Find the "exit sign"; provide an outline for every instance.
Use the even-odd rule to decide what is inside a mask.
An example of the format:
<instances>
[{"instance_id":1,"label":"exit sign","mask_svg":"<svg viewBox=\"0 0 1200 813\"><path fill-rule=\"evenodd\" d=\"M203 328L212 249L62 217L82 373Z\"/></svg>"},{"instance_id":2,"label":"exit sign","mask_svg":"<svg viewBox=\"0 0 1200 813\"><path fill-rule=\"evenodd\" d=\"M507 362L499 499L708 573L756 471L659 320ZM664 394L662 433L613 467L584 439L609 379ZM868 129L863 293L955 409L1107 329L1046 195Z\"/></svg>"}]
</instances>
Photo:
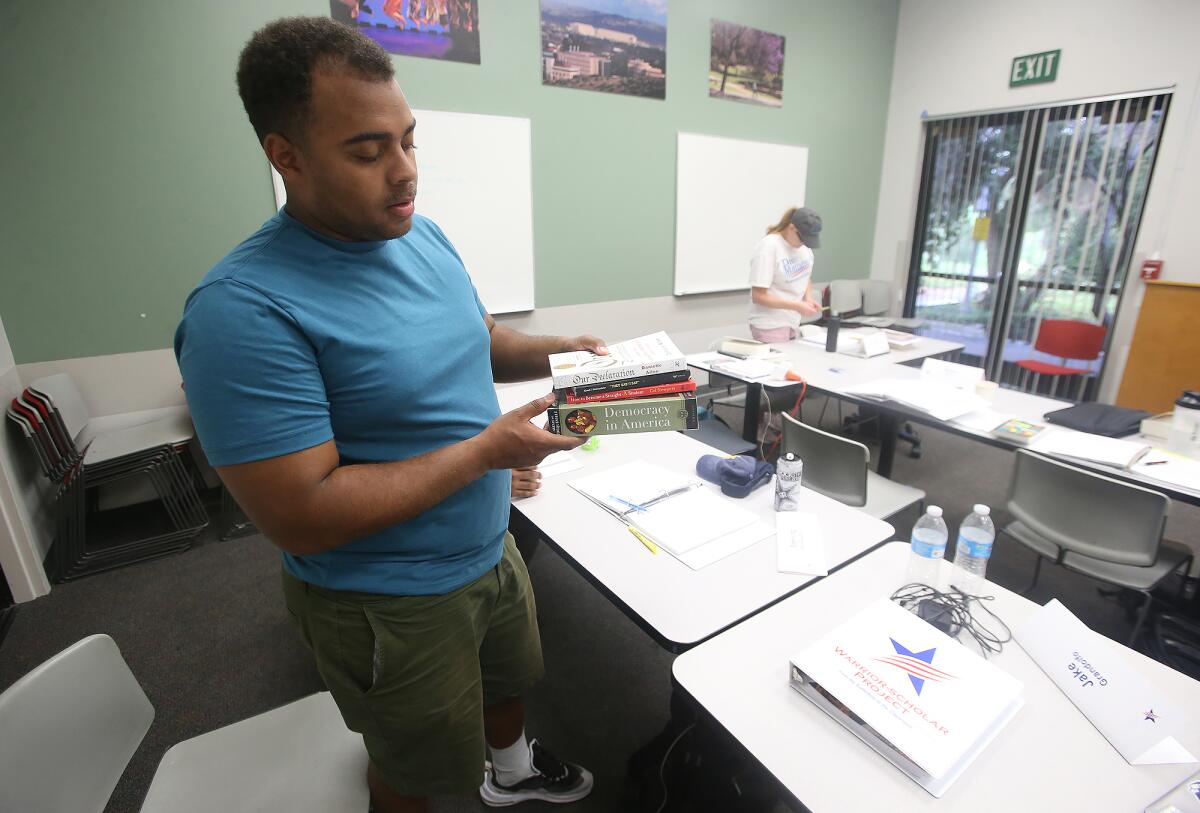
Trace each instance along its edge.
<instances>
[{"instance_id":1,"label":"exit sign","mask_svg":"<svg viewBox=\"0 0 1200 813\"><path fill-rule=\"evenodd\" d=\"M1061 49L1013 58L1010 76L1010 87L1039 83L1051 82L1055 80L1060 59Z\"/></svg>"}]
</instances>

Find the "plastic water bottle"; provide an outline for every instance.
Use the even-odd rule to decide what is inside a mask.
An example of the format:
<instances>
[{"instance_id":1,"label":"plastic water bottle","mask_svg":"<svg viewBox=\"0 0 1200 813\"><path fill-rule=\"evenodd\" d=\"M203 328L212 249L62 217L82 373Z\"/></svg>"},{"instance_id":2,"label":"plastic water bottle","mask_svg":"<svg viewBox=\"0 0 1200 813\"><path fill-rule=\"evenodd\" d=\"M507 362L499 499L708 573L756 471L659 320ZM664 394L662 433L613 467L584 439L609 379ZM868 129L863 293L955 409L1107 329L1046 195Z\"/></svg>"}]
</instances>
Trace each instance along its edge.
<instances>
[{"instance_id":1,"label":"plastic water bottle","mask_svg":"<svg viewBox=\"0 0 1200 813\"><path fill-rule=\"evenodd\" d=\"M990 517L990 508L983 504L976 504L972 513L961 524L957 541L954 562L958 582L954 586L969 594L974 594L980 587L985 577L987 563L991 554L996 533L994 525Z\"/></svg>"},{"instance_id":2,"label":"plastic water bottle","mask_svg":"<svg viewBox=\"0 0 1200 813\"><path fill-rule=\"evenodd\" d=\"M941 560L944 559L948 538L948 530L942 515L942 509L935 505L930 505L925 514L917 522L912 529L910 561L906 578L909 583L915 582L939 589Z\"/></svg>"}]
</instances>

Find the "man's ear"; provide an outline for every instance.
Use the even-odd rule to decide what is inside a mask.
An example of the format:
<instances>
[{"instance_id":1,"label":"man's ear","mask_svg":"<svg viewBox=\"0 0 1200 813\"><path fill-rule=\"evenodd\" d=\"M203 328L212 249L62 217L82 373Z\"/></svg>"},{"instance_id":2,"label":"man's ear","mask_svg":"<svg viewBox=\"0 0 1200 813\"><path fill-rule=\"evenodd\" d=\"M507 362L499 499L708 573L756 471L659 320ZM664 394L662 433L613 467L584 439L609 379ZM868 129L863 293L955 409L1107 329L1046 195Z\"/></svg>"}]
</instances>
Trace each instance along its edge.
<instances>
[{"instance_id":1,"label":"man's ear","mask_svg":"<svg viewBox=\"0 0 1200 813\"><path fill-rule=\"evenodd\" d=\"M286 180L294 180L301 172L299 154L294 145L284 135L277 133L270 133L265 138L262 145L267 158L276 170Z\"/></svg>"}]
</instances>

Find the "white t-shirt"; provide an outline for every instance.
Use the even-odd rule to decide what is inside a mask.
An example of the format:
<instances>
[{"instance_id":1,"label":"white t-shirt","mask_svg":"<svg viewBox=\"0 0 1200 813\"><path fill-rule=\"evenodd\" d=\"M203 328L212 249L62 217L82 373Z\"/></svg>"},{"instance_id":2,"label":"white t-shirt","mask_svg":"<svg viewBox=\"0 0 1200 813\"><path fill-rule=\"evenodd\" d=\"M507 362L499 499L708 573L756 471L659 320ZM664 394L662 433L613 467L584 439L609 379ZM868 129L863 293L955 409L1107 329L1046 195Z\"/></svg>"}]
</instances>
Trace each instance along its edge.
<instances>
[{"instance_id":1,"label":"white t-shirt","mask_svg":"<svg viewBox=\"0 0 1200 813\"><path fill-rule=\"evenodd\" d=\"M751 260L750 283L752 287L767 288L771 294L799 301L803 299L811 279L814 265L814 255L812 249L805 245L794 249L780 234L767 234L757 245ZM802 315L797 311L762 306L754 303L752 297L749 324L760 329L769 329L787 327L798 328Z\"/></svg>"}]
</instances>

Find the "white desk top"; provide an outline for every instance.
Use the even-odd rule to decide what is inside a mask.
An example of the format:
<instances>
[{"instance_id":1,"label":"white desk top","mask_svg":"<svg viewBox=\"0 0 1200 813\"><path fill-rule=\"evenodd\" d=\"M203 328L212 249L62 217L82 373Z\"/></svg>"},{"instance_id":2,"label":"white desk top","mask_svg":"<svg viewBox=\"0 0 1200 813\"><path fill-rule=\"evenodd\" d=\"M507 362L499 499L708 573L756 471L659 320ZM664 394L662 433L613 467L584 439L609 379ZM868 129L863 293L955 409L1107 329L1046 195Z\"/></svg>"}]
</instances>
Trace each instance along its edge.
<instances>
[{"instance_id":1,"label":"white desk top","mask_svg":"<svg viewBox=\"0 0 1200 813\"><path fill-rule=\"evenodd\" d=\"M602 586L619 605L670 648L686 648L753 614L811 581L813 577L777 573L773 536L696 572L662 551L654 556L615 519L608 516L566 485L573 479L640 458L682 473L695 474L695 461L703 454L721 453L676 431L599 437L597 450L570 452L585 468L543 480L539 495L512 503L588 578ZM805 490L799 510L815 513L821 522L829 565L834 568L893 537L893 526L814 492ZM548 380L497 387L502 409L509 410L550 391ZM738 503L774 525L773 484L762 486ZM718 487L708 483L704 487L719 493Z\"/></svg>"},{"instance_id":2,"label":"white desk top","mask_svg":"<svg viewBox=\"0 0 1200 813\"><path fill-rule=\"evenodd\" d=\"M919 411L846 393L849 388L881 378L914 379L922 375L919 369L890 361L890 355L864 359L837 354L828 354L816 347L804 352L792 351L790 355L791 368L804 375L810 388L901 414L907 419L913 419L995 445L1011 448L1025 448L1018 443L993 436L989 430L964 424L959 421L939 421ZM995 427L1008 417L1043 424L1047 413L1072 406L1072 402L1057 400L1013 389L997 388L989 410L997 414L990 426ZM1161 481L1128 471L1121 471L1098 463L1062 458L1070 464L1159 491L1175 499L1200 505L1200 482L1194 489ZM689 365L708 370L713 359L726 359L713 351L688 355ZM797 384L779 377L757 381L766 387L793 387ZM1055 431L1071 431L1056 426ZM788 365L781 365L780 370L786 371ZM798 344L793 342L779 348Z\"/></svg>"},{"instance_id":3,"label":"white desk top","mask_svg":"<svg viewBox=\"0 0 1200 813\"><path fill-rule=\"evenodd\" d=\"M901 585L909 552L906 544L892 543L675 659L673 670L675 680L756 757L792 795L812 811L922 810L963 811L1138 811L1195 771L1196 765L1130 766L1014 641L991 660L1024 683L1026 705L939 801L930 795L788 685L788 660L830 628L834 618L846 618ZM1127 656L1143 675L1167 691L1178 709L1200 709L1200 683L1128 649ZM993 584L991 606L1008 625L1016 626L1036 608L1036 604ZM1200 755L1200 726L1180 738L1191 753Z\"/></svg>"}]
</instances>

